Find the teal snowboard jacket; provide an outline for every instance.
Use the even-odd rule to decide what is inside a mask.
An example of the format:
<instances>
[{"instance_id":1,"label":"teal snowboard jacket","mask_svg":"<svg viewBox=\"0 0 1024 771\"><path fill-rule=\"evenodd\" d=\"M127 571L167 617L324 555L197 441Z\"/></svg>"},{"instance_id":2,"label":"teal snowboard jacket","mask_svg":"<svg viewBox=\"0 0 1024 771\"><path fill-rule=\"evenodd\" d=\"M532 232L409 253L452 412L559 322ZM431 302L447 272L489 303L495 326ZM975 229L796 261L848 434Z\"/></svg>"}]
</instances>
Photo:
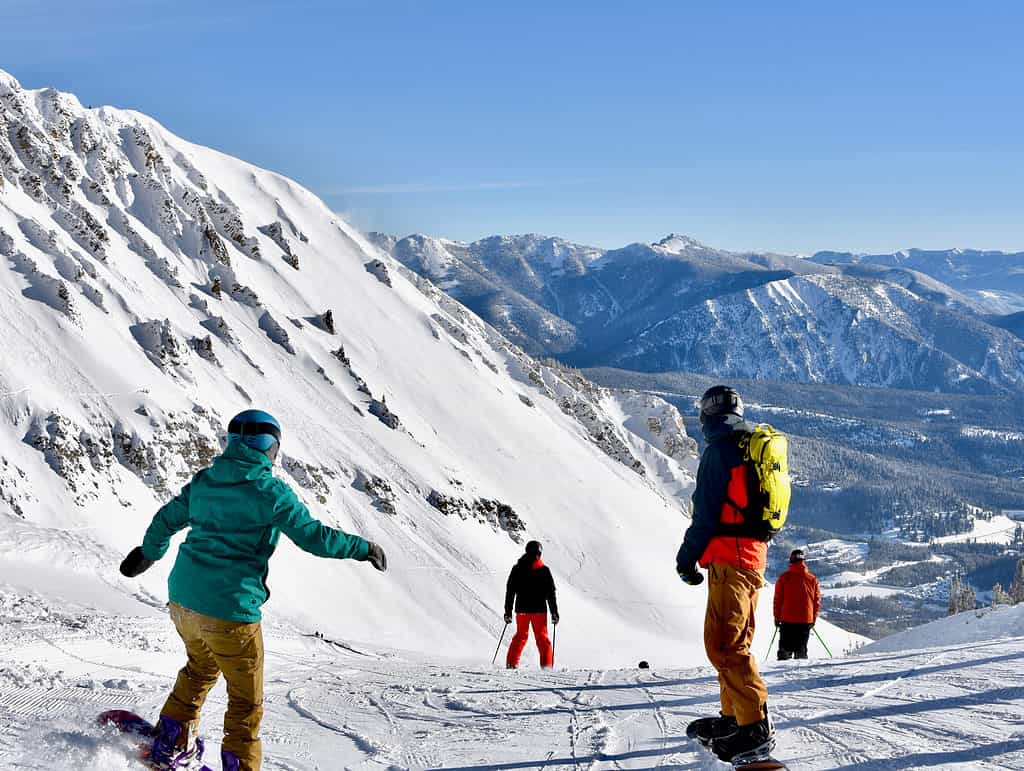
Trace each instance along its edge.
<instances>
[{"instance_id":1,"label":"teal snowboard jacket","mask_svg":"<svg viewBox=\"0 0 1024 771\"><path fill-rule=\"evenodd\" d=\"M288 485L272 475L272 461L265 455L236 440L230 442L209 468L199 471L180 493L157 512L146 532L142 546L143 557L155 561L164 556L175 533L187 527L191 529L180 549L168 581L171 601L205 615L224 620L250 623L261 620L261 607L270 596L267 584L268 564L282 532L304 551L326 558L366 560L370 545L362 538L325 525L314 518Z\"/></svg>"}]
</instances>

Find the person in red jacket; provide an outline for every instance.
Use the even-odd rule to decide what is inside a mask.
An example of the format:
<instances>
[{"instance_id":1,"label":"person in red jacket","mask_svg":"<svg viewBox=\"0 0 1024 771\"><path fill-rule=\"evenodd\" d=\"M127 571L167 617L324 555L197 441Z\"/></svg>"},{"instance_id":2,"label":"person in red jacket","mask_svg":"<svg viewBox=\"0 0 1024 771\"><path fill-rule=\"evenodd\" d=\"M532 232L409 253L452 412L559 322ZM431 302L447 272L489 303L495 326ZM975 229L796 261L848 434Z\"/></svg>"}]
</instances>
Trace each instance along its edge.
<instances>
[{"instance_id":1,"label":"person in red jacket","mask_svg":"<svg viewBox=\"0 0 1024 771\"><path fill-rule=\"evenodd\" d=\"M790 556L790 567L777 580L774 596L774 616L776 625L779 629L779 639L778 660L787 660L792 658L803 659L808 658L807 647L810 634L819 614L821 597L818 580L808 569L805 562L805 555L803 549L795 549Z\"/></svg>"},{"instance_id":2,"label":"person in red jacket","mask_svg":"<svg viewBox=\"0 0 1024 771\"><path fill-rule=\"evenodd\" d=\"M516 612L517 631L511 641L507 654L506 664L508 669L516 669L532 628L540 656L540 664L543 669L553 667L553 646L547 631L548 611L550 607L552 624L557 625L559 621L555 585L549 568L545 566L541 558L542 546L537 540L526 543L525 551L510 572L506 588L504 621L507 625L512 622L513 606Z\"/></svg>"}]
</instances>

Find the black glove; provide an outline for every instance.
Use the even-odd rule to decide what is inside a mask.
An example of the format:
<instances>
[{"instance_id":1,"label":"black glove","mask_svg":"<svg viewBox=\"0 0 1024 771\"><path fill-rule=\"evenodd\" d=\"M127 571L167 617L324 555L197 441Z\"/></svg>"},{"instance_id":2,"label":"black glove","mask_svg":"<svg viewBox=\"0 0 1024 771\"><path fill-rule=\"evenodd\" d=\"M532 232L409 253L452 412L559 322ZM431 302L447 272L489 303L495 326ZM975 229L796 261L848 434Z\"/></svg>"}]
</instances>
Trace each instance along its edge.
<instances>
[{"instance_id":1,"label":"black glove","mask_svg":"<svg viewBox=\"0 0 1024 771\"><path fill-rule=\"evenodd\" d=\"M504 616L504 621L506 625L511 623L512 621L512 614L508 613L507 612Z\"/></svg>"},{"instance_id":2,"label":"black glove","mask_svg":"<svg viewBox=\"0 0 1024 771\"><path fill-rule=\"evenodd\" d=\"M682 581L689 585L694 586L700 585L704 580L704 576L697 568L696 563L688 566L677 565L677 572Z\"/></svg>"},{"instance_id":3,"label":"black glove","mask_svg":"<svg viewBox=\"0 0 1024 771\"><path fill-rule=\"evenodd\" d=\"M557 625L559 622L560 618L559 614L555 613L553 613L551 617L552 623L553 625Z\"/></svg>"},{"instance_id":4,"label":"black glove","mask_svg":"<svg viewBox=\"0 0 1024 771\"><path fill-rule=\"evenodd\" d=\"M127 577L135 577L147 570L155 563L145 558L143 554L142 547L135 547L125 558L119 567L121 574Z\"/></svg>"},{"instance_id":5,"label":"black glove","mask_svg":"<svg viewBox=\"0 0 1024 771\"><path fill-rule=\"evenodd\" d=\"M369 550L366 559L369 562L379 571L386 571L387 567L387 559L382 547L375 543L369 541Z\"/></svg>"}]
</instances>

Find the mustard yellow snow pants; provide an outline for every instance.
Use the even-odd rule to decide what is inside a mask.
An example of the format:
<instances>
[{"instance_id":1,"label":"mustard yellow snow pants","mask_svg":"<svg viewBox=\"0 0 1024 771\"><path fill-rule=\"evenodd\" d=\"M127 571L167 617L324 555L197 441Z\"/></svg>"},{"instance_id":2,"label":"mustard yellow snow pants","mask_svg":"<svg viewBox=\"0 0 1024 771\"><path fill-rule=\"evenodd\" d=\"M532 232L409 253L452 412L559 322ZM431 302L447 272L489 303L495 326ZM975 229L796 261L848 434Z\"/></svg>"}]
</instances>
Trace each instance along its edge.
<instances>
[{"instance_id":1,"label":"mustard yellow snow pants","mask_svg":"<svg viewBox=\"0 0 1024 771\"><path fill-rule=\"evenodd\" d=\"M202 706L208 693L222 672L227 682L228 706L224 721L223 750L232 752L239 758L241 771L259 771L262 755L259 729L263 711L263 679L264 649L260 622L246 623L226 621L203 615L172 602L170 606L171 618L186 647L188 661L178 674L175 687L160 713L184 724L194 736Z\"/></svg>"},{"instance_id":2,"label":"mustard yellow snow pants","mask_svg":"<svg viewBox=\"0 0 1024 771\"><path fill-rule=\"evenodd\" d=\"M759 674L755 658L750 651L755 629L755 612L759 590L764 583L763 573L756 570L738 568L722 563L711 563L708 568L709 589L704 631L707 656L718 673L722 714L734 716L740 726L763 720L768 690Z\"/></svg>"}]
</instances>

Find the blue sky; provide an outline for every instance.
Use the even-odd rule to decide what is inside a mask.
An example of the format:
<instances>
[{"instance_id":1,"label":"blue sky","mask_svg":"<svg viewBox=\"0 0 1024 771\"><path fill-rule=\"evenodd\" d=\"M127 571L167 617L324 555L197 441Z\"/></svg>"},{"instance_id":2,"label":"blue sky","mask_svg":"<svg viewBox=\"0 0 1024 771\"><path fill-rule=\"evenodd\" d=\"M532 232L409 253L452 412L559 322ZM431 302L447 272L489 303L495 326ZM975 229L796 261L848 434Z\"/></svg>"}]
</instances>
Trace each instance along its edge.
<instances>
[{"instance_id":1,"label":"blue sky","mask_svg":"<svg viewBox=\"0 0 1024 771\"><path fill-rule=\"evenodd\" d=\"M0 0L0 64L29 88L48 85L76 93L86 105L112 104L148 112L178 134L296 178L359 226L403 235L415 231L468 240L494 233L541 232L608 247L682 231L719 247L809 252L819 249L890 250L909 246L1024 249L1024 4L1012 2L559 2L424 2L377 0L262 2L167 0Z\"/></svg>"}]
</instances>

